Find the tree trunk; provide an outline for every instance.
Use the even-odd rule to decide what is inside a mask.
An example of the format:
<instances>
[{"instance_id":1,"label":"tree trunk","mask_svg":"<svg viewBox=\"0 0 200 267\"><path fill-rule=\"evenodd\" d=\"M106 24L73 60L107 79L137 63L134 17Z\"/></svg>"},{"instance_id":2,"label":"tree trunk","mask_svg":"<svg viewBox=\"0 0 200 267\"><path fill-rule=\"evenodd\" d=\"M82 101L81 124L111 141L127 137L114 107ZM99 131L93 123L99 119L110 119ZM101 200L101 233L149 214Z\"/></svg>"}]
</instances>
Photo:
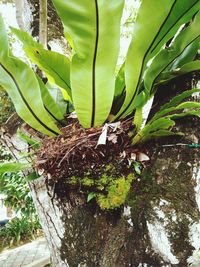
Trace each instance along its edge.
<instances>
[{"instance_id":1,"label":"tree trunk","mask_svg":"<svg viewBox=\"0 0 200 267\"><path fill-rule=\"evenodd\" d=\"M103 211L93 202L87 203L84 197L76 191L68 192L63 181L52 182L50 175L36 180L30 184L33 196L50 249L54 266L58 267L71 266L69 267L82 266L120 267L124 266L141 267L189 266L197 260L200 247L200 224L199 220L200 198L200 177L199 150L185 147L160 147L153 142L148 148L151 154L149 167L145 168L141 175L133 185L126 204L122 207L113 211ZM186 142L193 143L198 142L200 136L199 125L199 120L192 118L186 125L185 121L181 126L186 132ZM162 139L162 143L169 142L169 139ZM200 266L199 262L192 266Z\"/></svg>"},{"instance_id":2,"label":"tree trunk","mask_svg":"<svg viewBox=\"0 0 200 267\"><path fill-rule=\"evenodd\" d=\"M31 191L51 253L53 265L57 267L76 267L80 266L93 267L97 266L104 267L148 267L187 266L192 262L194 267L200 266L198 259L198 253L200 249L200 223L199 219L200 201L200 161L199 150L185 147L159 147L154 142L148 147L151 161L134 183L125 205L115 210L101 211L94 201L87 203L85 197L76 191L68 191L63 179L54 182L50 174L30 183ZM190 119L188 124L182 124L183 131L187 133L185 142L198 143L200 136L199 120ZM38 6L37 7L33 28L33 36L38 36ZM35 4L38 0L28 0L24 2ZM162 143L171 141L169 139L162 139ZM60 21L58 24L60 29Z\"/></svg>"}]
</instances>

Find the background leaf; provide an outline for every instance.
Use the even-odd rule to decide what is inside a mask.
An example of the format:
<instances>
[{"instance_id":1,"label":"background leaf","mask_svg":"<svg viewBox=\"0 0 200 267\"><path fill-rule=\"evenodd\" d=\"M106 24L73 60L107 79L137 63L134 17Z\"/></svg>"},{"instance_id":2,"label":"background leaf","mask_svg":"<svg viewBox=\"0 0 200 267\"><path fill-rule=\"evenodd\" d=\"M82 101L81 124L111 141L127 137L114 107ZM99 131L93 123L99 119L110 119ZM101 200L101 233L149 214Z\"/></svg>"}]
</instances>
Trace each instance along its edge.
<instances>
[{"instance_id":1,"label":"background leaf","mask_svg":"<svg viewBox=\"0 0 200 267\"><path fill-rule=\"evenodd\" d=\"M27 169L32 167L32 165L28 163L22 163L11 162L7 163L0 163L0 173L13 172L15 172Z\"/></svg>"},{"instance_id":2,"label":"background leaf","mask_svg":"<svg viewBox=\"0 0 200 267\"><path fill-rule=\"evenodd\" d=\"M44 107L40 92L40 88L38 82L34 73L26 64L19 60L15 58L7 58L4 64L0 63L0 83L7 92L11 98L14 104L16 110L19 116L27 123L32 127L37 130L43 133L51 136L55 136L60 132L56 125L47 112Z\"/></svg>"},{"instance_id":3,"label":"background leaf","mask_svg":"<svg viewBox=\"0 0 200 267\"><path fill-rule=\"evenodd\" d=\"M185 29L177 36L172 45L168 48L163 50L155 57L150 66L148 70L146 71L144 79L145 90L146 90L149 95L149 93L153 94L154 92L152 89L154 84L156 80L163 71L174 61L177 57L181 55L184 50L195 40L200 40L200 34L199 30L200 24L200 11L196 16L194 21Z\"/></svg>"},{"instance_id":4,"label":"background leaf","mask_svg":"<svg viewBox=\"0 0 200 267\"><path fill-rule=\"evenodd\" d=\"M56 52L51 51L41 48L25 47L24 49L27 55L33 63L35 63L45 74L50 82L66 90L71 100L71 95L70 74L70 62L68 58Z\"/></svg>"}]
</instances>

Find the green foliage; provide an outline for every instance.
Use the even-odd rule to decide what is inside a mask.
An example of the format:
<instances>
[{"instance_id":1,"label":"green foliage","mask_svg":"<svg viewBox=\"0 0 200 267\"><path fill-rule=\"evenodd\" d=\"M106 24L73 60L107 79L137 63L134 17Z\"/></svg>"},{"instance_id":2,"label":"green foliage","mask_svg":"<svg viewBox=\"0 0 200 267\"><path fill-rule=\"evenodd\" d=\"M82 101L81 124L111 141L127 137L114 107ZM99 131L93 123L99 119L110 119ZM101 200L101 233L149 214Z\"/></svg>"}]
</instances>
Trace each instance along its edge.
<instances>
[{"instance_id":1,"label":"green foliage","mask_svg":"<svg viewBox=\"0 0 200 267\"><path fill-rule=\"evenodd\" d=\"M190 96L194 93L196 92L200 92L200 89L191 89L193 90L188 90L179 95L175 97L168 103L162 106L160 109L153 117L145 126L143 129L139 130L137 134L134 137L132 143L135 144L139 142L144 142L150 139L155 138L162 136L179 135L183 135L183 133L178 132L174 132L173 133L172 128L175 124L175 119L186 116L193 115L200 117L200 103L194 102L185 102L181 103L184 99ZM178 112L183 111L180 113L176 113L178 110Z\"/></svg>"},{"instance_id":2,"label":"green foliage","mask_svg":"<svg viewBox=\"0 0 200 267\"><path fill-rule=\"evenodd\" d=\"M9 3L13 3L15 1L11 0L0 0L0 3L5 4Z\"/></svg>"},{"instance_id":3,"label":"green foliage","mask_svg":"<svg viewBox=\"0 0 200 267\"><path fill-rule=\"evenodd\" d=\"M32 221L26 217L21 217L23 218L15 218L8 222L4 227L0 228L0 249L2 249L6 247L10 247L14 245L19 245L20 243L30 241L36 238L38 234L41 227L38 220L36 221Z\"/></svg>"},{"instance_id":4,"label":"green foliage","mask_svg":"<svg viewBox=\"0 0 200 267\"><path fill-rule=\"evenodd\" d=\"M13 219L7 223L5 227L0 228L0 250L8 246L16 245L22 242L26 241L31 240L37 236L38 232L41 228L35 208L33 202L29 187L27 181L32 178L30 177L25 178L20 171L23 166L23 168L28 165L26 164L9 163L10 160L12 160L12 157L5 149L1 148L0 154L1 160L7 160L8 163L3 164L0 168L0 193L5 195L4 202L5 206L10 208L17 213L19 217Z\"/></svg>"},{"instance_id":5,"label":"green foliage","mask_svg":"<svg viewBox=\"0 0 200 267\"><path fill-rule=\"evenodd\" d=\"M25 51L27 55L31 60L34 63L42 70L43 70L47 77L49 81L57 85L66 90L67 94L71 102L71 93L70 76L69 78L70 72L70 62L68 58L58 53L52 51L48 51L42 48L36 48L34 49L29 47L25 47ZM51 61L49 61L49 57L51 57ZM61 71L57 72L58 68Z\"/></svg>"},{"instance_id":6,"label":"green foliage","mask_svg":"<svg viewBox=\"0 0 200 267\"><path fill-rule=\"evenodd\" d=\"M133 37L127 55L125 62L125 75L126 97L122 106L114 119L119 119L132 113L135 108L144 104L149 97L150 92L153 91L153 83L144 86L143 84L145 72L151 72L152 65L148 66L148 62L157 54L164 53L167 49L162 47L177 31L180 26L191 19L191 15L196 13L200 9L200 5L199 1L161 1L152 0L150 1L142 1L136 21L133 27ZM155 61L160 72L164 71L161 64L165 64L165 57L159 60ZM173 51L177 58L184 49L184 44L181 46L181 41L178 42L182 49L182 50ZM199 41L199 32L193 25L192 29L196 32L192 35ZM154 16L150 20L149 11L153 12ZM199 18L200 14L196 14L198 19L193 23L199 23ZM178 36L183 33L181 31L177 36L178 40L180 39ZM193 37L190 41L194 41Z\"/></svg>"},{"instance_id":7,"label":"green foliage","mask_svg":"<svg viewBox=\"0 0 200 267\"><path fill-rule=\"evenodd\" d=\"M5 195L5 205L11 207L15 212L19 212L24 216L28 218L36 218L36 212L34 206L29 188L25 178L19 173L16 172L12 173L7 173L3 175L0 176L0 185L1 183L0 192Z\"/></svg>"},{"instance_id":8,"label":"green foliage","mask_svg":"<svg viewBox=\"0 0 200 267\"><path fill-rule=\"evenodd\" d=\"M91 192L88 194L87 201L88 202L95 198L97 194L95 192Z\"/></svg>"},{"instance_id":9,"label":"green foliage","mask_svg":"<svg viewBox=\"0 0 200 267\"><path fill-rule=\"evenodd\" d=\"M13 158L12 157L10 153L7 153L9 152L5 150L3 146L0 146L0 161L6 161L4 160L9 161Z\"/></svg>"},{"instance_id":10,"label":"green foliage","mask_svg":"<svg viewBox=\"0 0 200 267\"><path fill-rule=\"evenodd\" d=\"M22 163L10 162L8 163L0 163L0 174L3 174L7 172L15 172L26 169L31 168L32 165L27 163Z\"/></svg>"},{"instance_id":11,"label":"green foliage","mask_svg":"<svg viewBox=\"0 0 200 267\"><path fill-rule=\"evenodd\" d=\"M141 167L142 167L140 162L134 161L132 164L133 167L135 172L136 172L137 175L140 175L141 173Z\"/></svg>"},{"instance_id":12,"label":"green foliage","mask_svg":"<svg viewBox=\"0 0 200 267\"><path fill-rule=\"evenodd\" d=\"M166 0L160 1L154 0L142 1L136 20L132 26L132 39L124 62L116 76L117 61L119 56L120 36L120 27L122 14L124 7L124 0L114 1L96 0L92 2L88 0L84 1L76 0L72 2L68 1L52 0L63 23L66 35L73 45L73 58L67 58L61 54L46 50L26 33L12 28L13 33L20 39L27 55L45 74L51 83L55 84L58 90L63 90L65 99L70 103L70 111L75 111L82 126L87 128L100 126L108 121L115 121L123 119L134 114L135 136L132 143L142 142L150 138L173 134L170 130L174 124L174 119L186 115L186 113L180 113L170 117L161 116L159 120L149 122L141 133L142 117L142 110L145 104L156 92L159 85L187 73L198 70L200 66L199 61L194 61L199 47L200 37L199 31L200 25L200 0ZM29 125L45 134L53 136L61 133L56 124L64 119L64 108L61 109L60 101L53 96L48 88L26 64L12 56L8 43L4 26L1 18L0 25L0 34L1 38L0 51L0 83L9 94L13 101L17 112ZM200 115L197 111L192 110L198 106L192 103L187 114ZM186 104L181 106L173 107L173 111L182 110L190 104ZM155 16L149 16L149 9Z\"/></svg>"},{"instance_id":13,"label":"green foliage","mask_svg":"<svg viewBox=\"0 0 200 267\"><path fill-rule=\"evenodd\" d=\"M78 178L74 176L68 179L67 183L71 185L79 185L82 192L87 193L87 202L89 202L95 198L97 202L101 209L114 209L120 207L125 201L129 192L131 184L134 179L134 174L129 174L126 178L124 177L113 177L105 173L102 173L100 178L95 179L87 177L82 178ZM113 167L108 165L106 170L108 171Z\"/></svg>"},{"instance_id":14,"label":"green foliage","mask_svg":"<svg viewBox=\"0 0 200 267\"><path fill-rule=\"evenodd\" d=\"M188 58L185 52L192 43L194 47L195 52L198 46L199 48L200 37L198 28L200 25L200 12L195 18L193 22L185 29L180 32L173 42L170 47L162 50L156 55L152 62L150 68L146 72L144 78L144 83L145 89L148 93L152 94L154 90L154 84L161 74L170 67L170 71L172 72L178 67L182 66L189 61L191 63L190 57ZM199 61L196 68L199 69ZM189 54L193 53L193 49ZM186 74L187 72L187 68L185 68ZM182 57L182 60L179 58ZM188 71L189 73L189 68Z\"/></svg>"},{"instance_id":15,"label":"green foliage","mask_svg":"<svg viewBox=\"0 0 200 267\"><path fill-rule=\"evenodd\" d=\"M113 180L112 181L106 188L107 193L106 195L102 193L97 194L97 202L101 208L102 209L112 209L120 207L123 203L124 204L130 189L131 183L133 180L133 175L130 174L126 179L124 177Z\"/></svg>"},{"instance_id":16,"label":"green foliage","mask_svg":"<svg viewBox=\"0 0 200 267\"><path fill-rule=\"evenodd\" d=\"M120 38L120 23L124 4L124 0L119 0L116 2L115 0L107 1L106 4L102 1L93 1L87 0L85 1L64 2L62 1L53 1L58 13L62 20L66 31L71 37L73 40L75 51L71 64L71 71L70 75L72 90L73 101L77 115L83 127L87 128L103 124L108 116L112 105L115 83L115 69L119 52ZM79 23L76 23L78 17Z\"/></svg>"},{"instance_id":17,"label":"green foliage","mask_svg":"<svg viewBox=\"0 0 200 267\"><path fill-rule=\"evenodd\" d=\"M18 128L17 133L20 138L20 139L24 141L28 144L34 149L38 149L40 147L40 143L36 140L35 139L30 137L24 133L24 132L19 129Z\"/></svg>"},{"instance_id":18,"label":"green foliage","mask_svg":"<svg viewBox=\"0 0 200 267\"><path fill-rule=\"evenodd\" d=\"M14 107L8 95L4 89L0 86L0 124L5 123L6 121L14 111Z\"/></svg>"},{"instance_id":19,"label":"green foliage","mask_svg":"<svg viewBox=\"0 0 200 267\"><path fill-rule=\"evenodd\" d=\"M0 152L1 160L6 160L9 162L1 164L0 169L0 193L6 195L4 200L5 206L12 208L16 212L20 212L21 215L30 219L31 220L38 220L29 187L27 181L20 171L30 165L26 163L11 163L12 157L6 150L2 148Z\"/></svg>"},{"instance_id":20,"label":"green foliage","mask_svg":"<svg viewBox=\"0 0 200 267\"><path fill-rule=\"evenodd\" d=\"M20 60L12 56L9 51L8 41L7 40L3 23L1 16L0 18L0 35L4 36L3 40L0 44L0 69L1 67L0 76L0 82L3 87L9 94L15 106L16 111L23 120L28 122L32 127L37 129L40 131L49 135L56 135L60 132L55 124L55 120L48 112L43 104L40 85L35 74L34 74L33 70Z\"/></svg>"},{"instance_id":21,"label":"green foliage","mask_svg":"<svg viewBox=\"0 0 200 267\"><path fill-rule=\"evenodd\" d=\"M149 122L142 128L143 119L142 114L143 108L146 103L156 92L160 84L167 83L175 78L200 69L200 61L194 60L199 48L200 38L199 30L200 26L200 0L156 0L142 1L136 20L132 26L131 42L124 62L119 69L117 65L119 55L120 41L121 19L124 7L124 0L83 0L66 1L58 0L52 0L63 23L66 36L73 48L73 54L72 58L45 49L26 33L12 28L12 31L22 43L25 52L29 59L41 69L48 79L48 83L44 84L37 74L26 64L12 55L8 42L7 36L2 18L0 18L0 83L10 96L20 117L33 128L49 136L61 134L57 124L64 122L66 113L75 111L81 125L85 128L102 126L106 122L113 122L134 115L133 123L136 129L132 133L133 145L156 137L183 134L172 130L176 119L191 115L200 116L200 103L183 101L195 92L200 92L200 88L189 90L175 97L168 103L162 106ZM122 174L113 176L107 174L106 170L100 177L95 179L87 175L83 178L72 177L68 179L67 183L72 186L79 186L80 190L87 195L88 202L94 199L102 209L114 209L120 207L126 200L134 175L130 173L126 178ZM26 217L34 213L31 197L25 181L18 173L10 174L10 170L17 171L21 170L28 165L20 164L6 163L0 166L0 172L5 173L1 178L2 190L7 196L6 203L16 210L20 210ZM16 242L23 234L16 229L22 222L14 221L11 228L14 229ZM38 147L37 142L27 137L22 133L18 134L33 147ZM141 171L140 165L134 162L131 167L139 176ZM34 173L26 179L31 180L37 178ZM13 230L7 229L9 236ZM153 15L149 17L149 9ZM116 69L120 70L116 75Z\"/></svg>"}]
</instances>

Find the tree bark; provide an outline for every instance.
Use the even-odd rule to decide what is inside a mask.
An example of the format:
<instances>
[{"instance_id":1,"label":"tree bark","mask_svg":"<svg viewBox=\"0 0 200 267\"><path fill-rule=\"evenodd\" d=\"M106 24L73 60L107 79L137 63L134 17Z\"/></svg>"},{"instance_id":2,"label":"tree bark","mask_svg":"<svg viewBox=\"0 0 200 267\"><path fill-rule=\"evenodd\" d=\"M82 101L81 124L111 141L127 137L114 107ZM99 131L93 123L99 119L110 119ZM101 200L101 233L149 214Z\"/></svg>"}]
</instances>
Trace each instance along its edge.
<instances>
[{"instance_id":1,"label":"tree bark","mask_svg":"<svg viewBox=\"0 0 200 267\"><path fill-rule=\"evenodd\" d=\"M34 200L50 249L54 267L66 267L85 266L116 267L129 266L136 267L140 266L155 267L176 266L180 267L189 266L190 261L195 263L196 255L200 248L200 224L199 220L200 198L200 163L199 150L182 147L160 147L153 142L149 147L151 155L151 161L148 168L145 168L142 174L132 188L129 196L124 206L114 211L101 211L94 202L86 203L85 197L78 192L68 191L63 181L52 182L50 174L30 184ZM199 124L199 119L193 119L179 126L186 131L186 142L197 143L200 137ZM170 140L164 138L161 144Z\"/></svg>"},{"instance_id":2,"label":"tree bark","mask_svg":"<svg viewBox=\"0 0 200 267\"><path fill-rule=\"evenodd\" d=\"M23 18L24 9L23 0L15 0L16 14L16 18L18 25L21 30L25 30L25 26Z\"/></svg>"},{"instance_id":3,"label":"tree bark","mask_svg":"<svg viewBox=\"0 0 200 267\"><path fill-rule=\"evenodd\" d=\"M40 0L40 6L39 23L39 41L46 49L47 45L47 0Z\"/></svg>"}]
</instances>

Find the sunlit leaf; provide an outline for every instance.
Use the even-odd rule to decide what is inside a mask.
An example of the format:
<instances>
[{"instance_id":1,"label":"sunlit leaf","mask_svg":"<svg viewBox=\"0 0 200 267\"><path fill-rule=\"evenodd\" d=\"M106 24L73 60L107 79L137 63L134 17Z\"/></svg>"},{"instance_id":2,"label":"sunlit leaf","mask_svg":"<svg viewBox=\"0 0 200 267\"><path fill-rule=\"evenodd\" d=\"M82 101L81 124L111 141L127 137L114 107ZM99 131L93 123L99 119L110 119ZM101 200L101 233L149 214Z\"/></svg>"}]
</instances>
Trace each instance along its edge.
<instances>
[{"instance_id":1,"label":"sunlit leaf","mask_svg":"<svg viewBox=\"0 0 200 267\"><path fill-rule=\"evenodd\" d=\"M98 126L105 122L110 112L114 96L115 84L115 70L119 51L120 37L120 23L124 4L124 0L113 0L107 1L103 0L95 1L86 0L84 1L80 0L70 1L52 0L63 22L66 32L70 35L73 40L75 52L76 52L72 59L71 72L71 76L72 96L79 121L85 127Z\"/></svg>"},{"instance_id":2,"label":"sunlit leaf","mask_svg":"<svg viewBox=\"0 0 200 267\"><path fill-rule=\"evenodd\" d=\"M10 162L8 163L0 163L0 173L13 172L15 172L31 168L33 166L29 163L22 163Z\"/></svg>"}]
</instances>

